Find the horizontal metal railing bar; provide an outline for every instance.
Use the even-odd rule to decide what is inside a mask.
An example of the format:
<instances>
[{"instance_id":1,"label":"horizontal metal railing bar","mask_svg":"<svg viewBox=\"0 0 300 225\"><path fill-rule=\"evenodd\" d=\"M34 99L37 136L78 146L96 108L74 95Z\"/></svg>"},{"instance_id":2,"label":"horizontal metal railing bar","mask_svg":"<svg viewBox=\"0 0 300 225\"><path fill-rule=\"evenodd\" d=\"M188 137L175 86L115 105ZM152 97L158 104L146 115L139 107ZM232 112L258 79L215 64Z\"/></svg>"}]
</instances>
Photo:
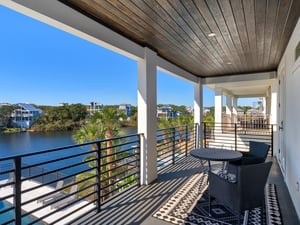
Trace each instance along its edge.
<instances>
[{"instance_id":1,"label":"horizontal metal railing bar","mask_svg":"<svg viewBox=\"0 0 300 225\"><path fill-rule=\"evenodd\" d=\"M108 163L104 163L100 166L105 166L118 162L128 158L135 157L139 154L133 154L129 156L126 156L122 158L115 160L112 161ZM103 157L105 158L110 157L112 156L106 156L108 157ZM125 163L128 164L130 163ZM136 159L135 161L137 161Z\"/></svg>"},{"instance_id":2,"label":"horizontal metal railing bar","mask_svg":"<svg viewBox=\"0 0 300 225\"><path fill-rule=\"evenodd\" d=\"M122 174L132 170L135 170L135 168L131 168L131 169L126 170L128 171L123 171L108 178L101 180L103 182L110 179L115 178ZM134 171L132 175L137 175L139 171ZM120 178L117 178L119 183L120 180L123 180L124 177ZM127 178L126 176L125 179Z\"/></svg>"},{"instance_id":3,"label":"horizontal metal railing bar","mask_svg":"<svg viewBox=\"0 0 300 225\"><path fill-rule=\"evenodd\" d=\"M15 222L15 219L11 219L11 220L5 222L1 225L7 225L12 223Z\"/></svg>"},{"instance_id":4,"label":"horizontal metal railing bar","mask_svg":"<svg viewBox=\"0 0 300 225\"><path fill-rule=\"evenodd\" d=\"M6 200L6 199L14 197L14 194L9 194L11 195L7 195L5 196L0 198L0 201Z\"/></svg>"},{"instance_id":5,"label":"horizontal metal railing bar","mask_svg":"<svg viewBox=\"0 0 300 225\"><path fill-rule=\"evenodd\" d=\"M58 181L63 179L64 180L68 179L69 178L73 177L79 174L84 172L88 172L93 170L97 168L95 167L91 168L90 168L80 171L80 173L78 172L71 174L65 176L50 182L44 183L40 185L36 186L32 188L27 188L29 189L23 190L22 194L23 193L34 190L41 187L46 186L50 184L52 184Z\"/></svg>"},{"instance_id":6,"label":"horizontal metal railing bar","mask_svg":"<svg viewBox=\"0 0 300 225\"><path fill-rule=\"evenodd\" d=\"M172 148L173 147L173 143L171 142L170 142L166 143L167 144L156 146L159 148L158 151L163 151L165 149Z\"/></svg>"},{"instance_id":7,"label":"horizontal metal railing bar","mask_svg":"<svg viewBox=\"0 0 300 225\"><path fill-rule=\"evenodd\" d=\"M138 140L134 140L134 141L122 143L121 144L117 144L107 147L108 146L103 146L102 145L101 150L105 150L112 149L128 145L129 144L137 143L138 145ZM107 140L109 139L104 140L106 141L100 142L103 143L108 142Z\"/></svg>"},{"instance_id":8,"label":"horizontal metal railing bar","mask_svg":"<svg viewBox=\"0 0 300 225\"><path fill-rule=\"evenodd\" d=\"M134 166L130 163L137 164L138 161L136 160L132 161L127 162L129 163L122 164L118 166L114 167L110 169L102 170L100 173L100 175L106 174L107 172L111 172L115 171L120 168L126 166ZM110 165L111 163L107 164L105 165ZM135 165L134 167L136 167Z\"/></svg>"},{"instance_id":9,"label":"horizontal metal railing bar","mask_svg":"<svg viewBox=\"0 0 300 225\"><path fill-rule=\"evenodd\" d=\"M60 168L55 170L51 170L47 172L33 176L24 178L21 181L23 182L24 181L33 179L39 177L43 176L57 172L67 169L85 164L87 164L89 162L95 161L95 159L90 159L92 160L89 160L82 162L74 164L68 165L64 167L60 167Z\"/></svg>"},{"instance_id":10,"label":"horizontal metal railing bar","mask_svg":"<svg viewBox=\"0 0 300 225\"><path fill-rule=\"evenodd\" d=\"M111 170L117 171L123 167L129 167L124 171L118 172L109 178L117 178L118 180L111 185L115 185L121 181L123 184L117 188L115 188L110 192L113 196L118 192L124 188L129 189L126 187L139 185L139 152L137 152L140 148L140 139L108 147L101 147L101 151L111 148L115 148L123 146L128 146L132 144L136 146L124 147L121 151L115 152L110 156L118 158L104 165L109 165L115 164ZM68 159L70 159L95 153L100 150L95 150L87 152L72 154L60 158L48 160L25 166L22 164L20 169L26 173L26 177L22 176L21 178L21 182L38 178L47 179L51 179L50 175L54 175L56 179L28 189L20 191L20 195L29 192L47 185L53 184L59 180L71 178L81 173L95 170L97 167L80 171L66 176L60 173L61 171L97 161L97 159L93 159L78 163L73 163L67 166L60 167L53 170L48 170L42 167L39 172L38 167ZM68 146L37 152L29 153L21 155L8 157L0 159L0 161L11 160L16 161L20 161L24 158L47 153L85 146L93 144L97 144L97 145L108 142L109 138L105 140L95 141L81 144ZM28 204L52 193L58 192L71 187L73 185L78 185L83 182L96 178L98 175L94 175L67 185L62 188L37 197L21 203L22 206ZM97 184L93 182L85 188L79 190L71 195L67 194L63 197L50 203L51 204L60 201L73 195L73 196L89 188L95 188ZM110 138L110 140L119 140L130 137L135 136L139 138L140 133L121 137ZM98 192L94 191L74 201L77 202L89 196L95 195ZM80 208L72 211L67 216L72 214L92 203L87 203ZM1 171L1 174L5 175L11 172L16 172L13 170L8 170L6 171ZM128 156L118 157L125 153L133 150L134 154L130 153ZM36 209L21 216L23 217L41 209ZM2 186L14 185L17 182L11 182ZM134 176L134 178L127 182L123 183L127 179L132 176ZM74 203L74 202L58 209L60 210ZM15 197L13 193L11 196L7 196L4 198ZM108 197L106 195L102 195L100 199ZM122 161L126 160L126 163L119 165ZM107 155L101 158L109 158ZM55 212L51 212L51 215L57 212L55 209ZM41 208L47 207L44 204ZM92 210L97 209L96 205ZM50 216L49 212L45 217ZM31 176L27 178L27 173ZM16 210L13 206L11 210ZM42 221L40 217L37 221ZM126 176L122 176L122 174L127 174ZM9 166L14 164L13 161ZM57 221L61 220L59 217ZM100 165L101 169L103 165ZM134 183L136 185L130 185Z\"/></svg>"},{"instance_id":11,"label":"horizontal metal railing bar","mask_svg":"<svg viewBox=\"0 0 300 225\"><path fill-rule=\"evenodd\" d=\"M64 186L64 187L57 189L54 190L43 195L41 195L35 198L33 198L25 202L22 202L22 205L25 205L40 199L52 194L63 191L63 190L68 188L69 187L71 186ZM82 182L83 182L91 179L97 177L97 175L94 175L80 180L82 184ZM23 193L35 190L37 186L29 189L27 189L21 192ZM46 186L44 185L39 185L42 186Z\"/></svg>"},{"instance_id":12,"label":"horizontal metal railing bar","mask_svg":"<svg viewBox=\"0 0 300 225\"><path fill-rule=\"evenodd\" d=\"M165 161L162 159L163 160L158 160L159 164L160 162L165 163L172 161L172 159L170 155L169 157L164 158L167 159ZM171 158L169 159L166 158ZM162 164L161 166L163 166Z\"/></svg>"},{"instance_id":13,"label":"horizontal metal railing bar","mask_svg":"<svg viewBox=\"0 0 300 225\"><path fill-rule=\"evenodd\" d=\"M61 147L45 150L39 152L35 152L18 155L13 155L8 157L0 158L0 161L12 160L19 157L27 157L35 155L45 154L51 152L59 151L71 148L79 147L94 144L101 143L115 140L119 139L130 138L128 137L143 135L140 133L138 134L133 134L120 137L115 137L107 139L93 141L80 144L72 145Z\"/></svg>"},{"instance_id":14,"label":"horizontal metal railing bar","mask_svg":"<svg viewBox=\"0 0 300 225\"><path fill-rule=\"evenodd\" d=\"M104 156L99 157L100 159L114 156L120 154L125 153L123 152L127 152L133 148L129 148L128 150L125 150L121 152L120 150L120 152L116 152L114 153L108 154ZM134 148L135 150L139 150L139 148ZM131 154L139 154L135 152L133 153ZM105 148L100 149L102 150Z\"/></svg>"},{"instance_id":15,"label":"horizontal metal railing bar","mask_svg":"<svg viewBox=\"0 0 300 225\"><path fill-rule=\"evenodd\" d=\"M158 158L164 155L172 153L173 149L172 151L171 147L169 147L167 148L162 149L159 151L157 151L157 156Z\"/></svg>"},{"instance_id":16,"label":"horizontal metal railing bar","mask_svg":"<svg viewBox=\"0 0 300 225\"><path fill-rule=\"evenodd\" d=\"M124 149L120 151L115 152L113 155L117 155L122 154L128 152L132 150L136 150L135 151L140 149L140 146L136 147L133 147L135 148L130 147L126 149Z\"/></svg>"},{"instance_id":17,"label":"horizontal metal railing bar","mask_svg":"<svg viewBox=\"0 0 300 225\"><path fill-rule=\"evenodd\" d=\"M92 151L88 151L90 152L86 152L73 155L63 157L52 160L46 161L39 163L27 165L22 167L22 169L25 169L23 170L34 167L38 167L42 165L49 164L54 162L61 161L67 159L73 158L84 155L88 155L91 154ZM96 150L95 151L96 153Z\"/></svg>"},{"instance_id":18,"label":"horizontal metal railing bar","mask_svg":"<svg viewBox=\"0 0 300 225\"><path fill-rule=\"evenodd\" d=\"M120 182L121 181L126 179L127 178L128 178L133 175L137 175L139 173L137 171L129 174L126 174L128 175L121 177L123 178L118 178L118 180L113 182L113 183L109 185L111 186ZM117 176L113 176L111 177L115 177ZM129 171L128 169L127 171ZM104 181L103 179L102 181ZM124 174L124 171L123 172Z\"/></svg>"},{"instance_id":19,"label":"horizontal metal railing bar","mask_svg":"<svg viewBox=\"0 0 300 225\"><path fill-rule=\"evenodd\" d=\"M189 124L183 124L185 125L180 125L166 128L161 128L157 130L158 132L170 129L173 129L176 128L174 129L182 127L186 128L184 127L189 126Z\"/></svg>"},{"instance_id":20,"label":"horizontal metal railing bar","mask_svg":"<svg viewBox=\"0 0 300 225\"><path fill-rule=\"evenodd\" d=\"M119 187L112 190L111 189L111 193L116 192L114 191L122 190L122 187L124 187L131 184L132 183L137 183L137 182L136 178L135 180L132 180L124 184Z\"/></svg>"},{"instance_id":21,"label":"horizontal metal railing bar","mask_svg":"<svg viewBox=\"0 0 300 225\"><path fill-rule=\"evenodd\" d=\"M5 213L14 209L15 207L12 206L12 207L7 208L0 211L0 215Z\"/></svg>"},{"instance_id":22,"label":"horizontal metal railing bar","mask_svg":"<svg viewBox=\"0 0 300 225\"><path fill-rule=\"evenodd\" d=\"M165 155L170 156L172 156L173 150L172 149L168 151L165 151L163 154L159 155L158 156L159 159L163 159L161 158L165 156Z\"/></svg>"},{"instance_id":23,"label":"horizontal metal railing bar","mask_svg":"<svg viewBox=\"0 0 300 225\"><path fill-rule=\"evenodd\" d=\"M138 140L135 140L128 142L114 145L109 147L104 147L100 149L103 150L103 149L106 150L108 149L120 147L126 145L133 144L137 144L138 142Z\"/></svg>"},{"instance_id":24,"label":"horizontal metal railing bar","mask_svg":"<svg viewBox=\"0 0 300 225\"><path fill-rule=\"evenodd\" d=\"M9 182L8 182L0 185L0 189L8 186L12 186L16 183L13 181Z\"/></svg>"},{"instance_id":25,"label":"horizontal metal railing bar","mask_svg":"<svg viewBox=\"0 0 300 225\"><path fill-rule=\"evenodd\" d=\"M110 184L103 186L101 186L100 190L104 190L118 183L120 181L118 180L116 181L115 181ZM133 175L136 175L136 173L134 173L127 175L125 178L125 179ZM102 183L104 180L101 180Z\"/></svg>"},{"instance_id":26,"label":"horizontal metal railing bar","mask_svg":"<svg viewBox=\"0 0 300 225\"><path fill-rule=\"evenodd\" d=\"M132 161L131 161L125 164L122 164L118 166L116 166L112 169L108 170L104 170L106 171L100 173L100 175L102 175L108 172L116 170L124 166L131 165L130 163L132 162L136 163L138 161L136 160Z\"/></svg>"},{"instance_id":27,"label":"horizontal metal railing bar","mask_svg":"<svg viewBox=\"0 0 300 225\"><path fill-rule=\"evenodd\" d=\"M114 176L107 177L103 179L101 179L101 182L104 182L110 180L115 177L116 177L116 175L112 175ZM108 172L113 171L114 171L113 168L112 170L108 170L100 174L102 175ZM102 188L106 188L110 185L108 185ZM125 171L121 172L124 173L124 172Z\"/></svg>"},{"instance_id":28,"label":"horizontal metal railing bar","mask_svg":"<svg viewBox=\"0 0 300 225\"><path fill-rule=\"evenodd\" d=\"M115 166L114 168L105 170L106 171L102 171L101 170L100 175L103 175L109 172L112 172L116 170ZM129 164L123 164L120 166L117 167L119 168L127 165L131 165ZM135 160L134 162L136 162Z\"/></svg>"},{"instance_id":29,"label":"horizontal metal railing bar","mask_svg":"<svg viewBox=\"0 0 300 225\"><path fill-rule=\"evenodd\" d=\"M4 171L0 172L0 175L5 175L16 171L13 169L12 170Z\"/></svg>"},{"instance_id":30,"label":"horizontal metal railing bar","mask_svg":"<svg viewBox=\"0 0 300 225\"><path fill-rule=\"evenodd\" d=\"M42 209L52 205L53 204L58 202L62 200L75 195L76 199L79 200L77 199L81 200L85 198L81 197L79 199L76 195L78 193L85 190L95 186L95 183L93 183L86 187L77 191L72 194L71 195L66 193L66 195L60 198L45 204L43 204L43 206L39 208L37 208L31 211L29 211L23 214L25 216L27 216ZM96 192L95 190L94 192L90 192L89 196L90 195L95 194ZM50 213L45 217L43 218L45 218L55 213L54 211L54 213ZM24 205L26 204L21 204Z\"/></svg>"}]
</instances>

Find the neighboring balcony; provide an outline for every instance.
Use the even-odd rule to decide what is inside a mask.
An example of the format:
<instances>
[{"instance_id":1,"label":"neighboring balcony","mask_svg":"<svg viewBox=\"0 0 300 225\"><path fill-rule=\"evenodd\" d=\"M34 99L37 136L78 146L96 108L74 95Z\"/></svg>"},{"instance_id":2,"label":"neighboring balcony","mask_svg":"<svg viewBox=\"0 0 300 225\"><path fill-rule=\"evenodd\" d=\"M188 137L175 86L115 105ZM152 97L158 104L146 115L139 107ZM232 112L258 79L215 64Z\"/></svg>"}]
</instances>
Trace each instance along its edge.
<instances>
[{"instance_id":1,"label":"neighboring balcony","mask_svg":"<svg viewBox=\"0 0 300 225\"><path fill-rule=\"evenodd\" d=\"M157 159L158 179L150 185L140 186L140 176L142 172L140 154L143 148L141 141L143 134L136 134L77 145L53 149L41 152L0 159L0 197L2 206L0 208L0 218L5 215L7 220L0 220L4 224L39 224L38 222L50 224L164 224L167 223L152 217L162 204L184 184L191 176L200 171L200 161L190 156L188 152L199 146L200 129L204 132L203 145L208 144L208 139L207 125L203 125L201 129L197 124L193 124L157 130ZM297 218L281 174L274 157L274 163L269 180L276 183L285 224L296 224ZM237 139L233 139L233 143L237 143ZM269 141L271 138L272 131L269 135Z\"/></svg>"}]
</instances>

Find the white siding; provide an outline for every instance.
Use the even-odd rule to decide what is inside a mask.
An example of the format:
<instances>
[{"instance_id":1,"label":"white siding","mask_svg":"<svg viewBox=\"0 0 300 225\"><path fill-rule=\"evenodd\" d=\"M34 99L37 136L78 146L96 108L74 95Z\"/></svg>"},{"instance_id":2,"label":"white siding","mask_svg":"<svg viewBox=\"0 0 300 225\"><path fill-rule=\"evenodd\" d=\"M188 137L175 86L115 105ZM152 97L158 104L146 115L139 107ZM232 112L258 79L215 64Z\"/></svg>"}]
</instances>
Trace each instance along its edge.
<instances>
[{"instance_id":1,"label":"white siding","mask_svg":"<svg viewBox=\"0 0 300 225\"><path fill-rule=\"evenodd\" d=\"M281 64L285 64L285 80L286 84L285 103L285 108L284 110L286 119L284 129L285 127L285 138L286 162L286 170L285 177L288 188L296 210L299 218L300 216L300 192L298 187L297 189L297 182L300 183L300 135L300 93L299 89L300 85L300 57L295 63L295 49L300 40L300 20L299 20L285 52L284 56L281 61Z\"/></svg>"}]
</instances>

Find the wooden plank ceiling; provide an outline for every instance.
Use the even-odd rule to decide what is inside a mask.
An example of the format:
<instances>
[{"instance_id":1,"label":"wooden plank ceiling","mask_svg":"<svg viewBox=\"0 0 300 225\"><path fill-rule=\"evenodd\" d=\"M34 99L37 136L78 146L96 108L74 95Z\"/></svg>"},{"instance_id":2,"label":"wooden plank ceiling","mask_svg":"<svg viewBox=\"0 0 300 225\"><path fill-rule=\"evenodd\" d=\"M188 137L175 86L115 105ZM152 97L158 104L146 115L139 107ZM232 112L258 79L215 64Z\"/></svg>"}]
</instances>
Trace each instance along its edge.
<instances>
[{"instance_id":1,"label":"wooden plank ceiling","mask_svg":"<svg viewBox=\"0 0 300 225\"><path fill-rule=\"evenodd\" d=\"M156 51L158 55L164 58L195 75L203 77L272 71L276 69L300 14L300 0L171 0L63 0L63 2L85 14L102 24L134 41L142 46L146 46ZM209 36L212 32L216 36Z\"/></svg>"}]
</instances>

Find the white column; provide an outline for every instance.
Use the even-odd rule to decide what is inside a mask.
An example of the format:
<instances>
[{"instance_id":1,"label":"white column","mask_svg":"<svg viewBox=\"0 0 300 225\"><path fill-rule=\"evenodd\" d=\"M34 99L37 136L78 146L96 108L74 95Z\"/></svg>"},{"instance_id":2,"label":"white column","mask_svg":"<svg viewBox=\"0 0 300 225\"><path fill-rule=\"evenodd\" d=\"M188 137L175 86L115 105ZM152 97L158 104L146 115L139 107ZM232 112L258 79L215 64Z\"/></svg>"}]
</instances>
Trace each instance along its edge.
<instances>
[{"instance_id":1,"label":"white column","mask_svg":"<svg viewBox=\"0 0 300 225\"><path fill-rule=\"evenodd\" d=\"M157 89L156 85L157 81L156 68L156 53L149 49L145 47L145 54L144 59L138 61L138 133L143 133L143 136L141 150L141 184L149 184L157 178L157 160L156 139L157 125L156 121L157 101Z\"/></svg>"},{"instance_id":2,"label":"white column","mask_svg":"<svg viewBox=\"0 0 300 225\"><path fill-rule=\"evenodd\" d=\"M270 109L271 107L270 114L270 124L277 124L277 108L278 110L277 105L278 103L277 98L278 88L277 79L276 82L275 80L271 86L271 105Z\"/></svg>"},{"instance_id":3,"label":"white column","mask_svg":"<svg viewBox=\"0 0 300 225\"><path fill-rule=\"evenodd\" d=\"M260 98L262 99L262 112L265 116L266 114L266 98L264 97Z\"/></svg>"},{"instance_id":4,"label":"white column","mask_svg":"<svg viewBox=\"0 0 300 225\"><path fill-rule=\"evenodd\" d=\"M232 121L232 96L230 95L226 95L226 121L223 122L228 123L230 124Z\"/></svg>"},{"instance_id":5,"label":"white column","mask_svg":"<svg viewBox=\"0 0 300 225\"><path fill-rule=\"evenodd\" d=\"M195 123L199 124L199 128L198 130L199 132L197 136L200 139L197 139L196 144L196 148L201 147L202 147L202 143L203 135L202 130L203 112L203 86L200 78L198 83L194 85L194 123Z\"/></svg>"},{"instance_id":6,"label":"white column","mask_svg":"<svg viewBox=\"0 0 300 225\"><path fill-rule=\"evenodd\" d=\"M233 96L232 101L232 105L233 103L232 108L232 112L234 120L231 122L236 123L237 123L237 117L238 111L237 113L238 105L237 107L238 98L235 96Z\"/></svg>"},{"instance_id":7,"label":"white column","mask_svg":"<svg viewBox=\"0 0 300 225\"><path fill-rule=\"evenodd\" d=\"M220 125L222 122L222 104L223 106L222 101L222 88L216 88L215 91L215 123L220 126Z\"/></svg>"},{"instance_id":8,"label":"white column","mask_svg":"<svg viewBox=\"0 0 300 225\"><path fill-rule=\"evenodd\" d=\"M230 95L226 95L226 113L227 115L231 115L232 113L232 96Z\"/></svg>"}]
</instances>

